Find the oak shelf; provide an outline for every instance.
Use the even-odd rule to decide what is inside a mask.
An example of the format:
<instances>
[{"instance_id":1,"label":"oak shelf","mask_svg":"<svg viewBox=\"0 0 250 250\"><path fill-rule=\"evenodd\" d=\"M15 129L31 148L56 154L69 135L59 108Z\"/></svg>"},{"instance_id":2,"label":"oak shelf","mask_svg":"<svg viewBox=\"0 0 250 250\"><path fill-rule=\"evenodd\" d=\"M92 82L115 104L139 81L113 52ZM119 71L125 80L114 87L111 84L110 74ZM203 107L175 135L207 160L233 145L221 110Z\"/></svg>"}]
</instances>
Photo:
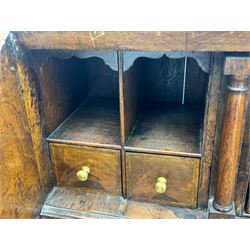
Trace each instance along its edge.
<instances>
[{"instance_id":1,"label":"oak shelf","mask_svg":"<svg viewBox=\"0 0 250 250\"><path fill-rule=\"evenodd\" d=\"M93 146L99 146L113 148L120 148L120 131L119 100L112 98L88 98L49 136L48 141L51 142L70 144Z\"/></svg>"},{"instance_id":2,"label":"oak shelf","mask_svg":"<svg viewBox=\"0 0 250 250\"><path fill-rule=\"evenodd\" d=\"M126 149L128 150L134 151L164 153L169 153L183 155L196 156L200 157L201 153L200 146L201 148L202 128L202 118L203 110L201 106L197 105L167 104L163 103L156 103L144 109L138 117L138 119L126 143Z\"/></svg>"}]
</instances>

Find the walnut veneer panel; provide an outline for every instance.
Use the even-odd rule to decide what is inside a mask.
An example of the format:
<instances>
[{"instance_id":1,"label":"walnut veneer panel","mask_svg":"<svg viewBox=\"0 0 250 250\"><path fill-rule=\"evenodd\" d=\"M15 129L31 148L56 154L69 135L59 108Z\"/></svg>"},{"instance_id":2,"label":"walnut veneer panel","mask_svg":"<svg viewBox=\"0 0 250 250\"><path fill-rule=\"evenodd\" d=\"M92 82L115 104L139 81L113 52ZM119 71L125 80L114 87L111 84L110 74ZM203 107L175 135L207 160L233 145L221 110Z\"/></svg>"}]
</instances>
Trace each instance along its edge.
<instances>
[{"instance_id":1,"label":"walnut veneer panel","mask_svg":"<svg viewBox=\"0 0 250 250\"><path fill-rule=\"evenodd\" d=\"M198 159L183 157L147 154L133 153L126 153L127 171L127 179L128 197L145 201L156 202L162 204L168 204L196 208L197 201L198 181L200 160ZM167 189L165 193L160 194L155 191L155 184L158 177L165 177L167 180Z\"/></svg>"},{"instance_id":2,"label":"walnut veneer panel","mask_svg":"<svg viewBox=\"0 0 250 250\"><path fill-rule=\"evenodd\" d=\"M87 147L82 147L69 145L59 144L50 143L51 157L53 165L56 178L57 185L69 187L78 189L91 191L98 192L102 192L112 194L121 194L121 186L120 181L121 177L120 170L120 153L118 150L102 149ZM88 179L85 181L80 181L75 173L82 169L82 166L88 166L90 169L90 173Z\"/></svg>"}]
</instances>

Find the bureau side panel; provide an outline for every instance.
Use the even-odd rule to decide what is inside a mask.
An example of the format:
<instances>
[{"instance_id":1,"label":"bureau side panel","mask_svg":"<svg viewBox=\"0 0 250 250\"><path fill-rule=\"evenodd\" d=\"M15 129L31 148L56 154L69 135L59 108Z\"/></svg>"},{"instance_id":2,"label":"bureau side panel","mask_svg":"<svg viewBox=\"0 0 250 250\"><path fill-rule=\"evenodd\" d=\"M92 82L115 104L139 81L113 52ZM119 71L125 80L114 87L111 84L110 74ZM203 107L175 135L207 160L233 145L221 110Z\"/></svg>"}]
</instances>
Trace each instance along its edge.
<instances>
[{"instance_id":1,"label":"bureau side panel","mask_svg":"<svg viewBox=\"0 0 250 250\"><path fill-rule=\"evenodd\" d=\"M12 45L9 39L8 39L0 52L0 133L0 218L34 218L39 214L43 201L43 194L33 147L30 128L25 108L22 90L19 79L16 65L14 59Z\"/></svg>"}]
</instances>

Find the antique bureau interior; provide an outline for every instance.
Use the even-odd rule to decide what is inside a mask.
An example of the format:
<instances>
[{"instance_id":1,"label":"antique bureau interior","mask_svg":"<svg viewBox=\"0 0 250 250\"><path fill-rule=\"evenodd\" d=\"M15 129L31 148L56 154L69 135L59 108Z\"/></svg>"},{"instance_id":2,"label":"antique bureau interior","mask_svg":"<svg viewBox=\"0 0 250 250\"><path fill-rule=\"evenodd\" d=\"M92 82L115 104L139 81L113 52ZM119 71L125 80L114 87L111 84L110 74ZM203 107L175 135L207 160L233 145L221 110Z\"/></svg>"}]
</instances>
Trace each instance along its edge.
<instances>
[{"instance_id":1,"label":"antique bureau interior","mask_svg":"<svg viewBox=\"0 0 250 250\"><path fill-rule=\"evenodd\" d=\"M121 180L117 181L119 191L102 190L93 185L86 191L95 192L103 191L112 195L122 195L122 182L125 187L125 192L128 198L165 204L188 207L196 207L197 203L200 161L202 157L202 143L204 115L206 107L206 97L208 85L209 74L203 71L196 60L190 57L170 58L160 51L158 57L151 58L144 52L142 56L137 52L138 56L128 68L118 67L119 63L126 65L126 56L122 57L118 63L117 52L113 51L108 58L111 63L106 63L104 59L95 55L83 59L76 56L63 59L55 56L50 56L37 76L40 80L40 93L46 122L45 127L50 147L64 145L70 148L93 150L94 154L101 152L117 152L117 177ZM149 192L154 192L155 177L152 183L148 183L149 177L140 176L144 164L151 161L153 162L144 168L150 168L154 172L154 164L160 163L159 167L155 166L156 176L167 173L170 168L168 179L175 178L180 178L176 185L182 184L182 165L177 165L175 173L175 165L184 163L183 168L192 168L196 170L190 172L191 180L187 179L185 185L194 185L186 194L183 190L185 197L192 191L192 202L187 201L174 192L182 192L182 188L174 186L172 198L171 185L175 180L168 180L167 195L161 194L150 195L134 192L140 182L134 181L134 178L145 178L145 192L147 192L146 186L150 185ZM76 185L69 185L69 188L79 188L84 191L85 182L79 182L75 173ZM166 162L170 164L166 171L160 172ZM56 176L55 185L65 185L59 183ZM121 70L122 77L118 77ZM82 166L79 162L79 171ZM125 171L121 170L122 165Z\"/></svg>"}]
</instances>

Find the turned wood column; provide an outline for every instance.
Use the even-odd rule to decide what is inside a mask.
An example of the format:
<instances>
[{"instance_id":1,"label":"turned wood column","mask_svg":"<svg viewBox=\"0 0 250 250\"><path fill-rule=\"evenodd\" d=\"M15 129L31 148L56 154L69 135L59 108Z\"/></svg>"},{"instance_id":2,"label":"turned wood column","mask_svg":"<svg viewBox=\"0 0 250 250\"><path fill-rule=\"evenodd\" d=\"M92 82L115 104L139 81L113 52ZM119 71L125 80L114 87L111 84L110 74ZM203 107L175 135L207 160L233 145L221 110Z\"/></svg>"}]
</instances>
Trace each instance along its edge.
<instances>
[{"instance_id":1,"label":"turned wood column","mask_svg":"<svg viewBox=\"0 0 250 250\"><path fill-rule=\"evenodd\" d=\"M236 179L238 170L239 158L242 142L242 138L244 130L245 116L246 107L248 100L248 75L250 75L250 57L228 57L225 59L224 74L229 76L227 84L227 97L220 143L219 159L218 161L217 178L214 203L213 204L215 209L221 212L229 212L233 207L233 203L236 184Z\"/></svg>"}]
</instances>

